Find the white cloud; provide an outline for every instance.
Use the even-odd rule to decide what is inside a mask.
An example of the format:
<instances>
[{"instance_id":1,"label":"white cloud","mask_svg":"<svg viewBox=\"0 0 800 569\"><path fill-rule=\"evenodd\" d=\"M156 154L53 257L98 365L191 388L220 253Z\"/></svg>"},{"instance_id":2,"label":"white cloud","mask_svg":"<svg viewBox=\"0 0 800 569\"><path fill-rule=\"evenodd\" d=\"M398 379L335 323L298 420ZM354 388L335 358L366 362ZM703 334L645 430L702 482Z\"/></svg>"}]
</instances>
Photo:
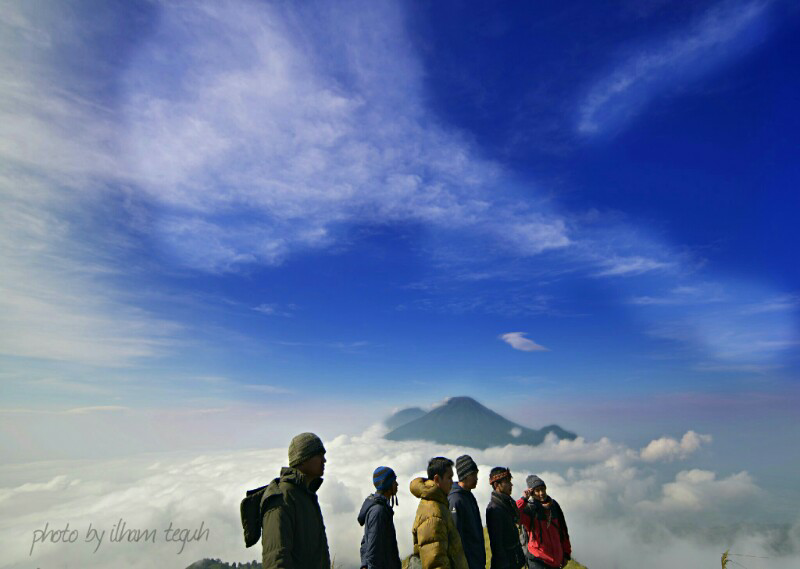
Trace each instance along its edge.
<instances>
[{"instance_id":1,"label":"white cloud","mask_svg":"<svg viewBox=\"0 0 800 569\"><path fill-rule=\"evenodd\" d=\"M307 347L333 349L348 353L355 353L371 345L370 341L362 340L354 341L335 341L313 342L289 341L279 341L274 343L282 346L291 347Z\"/></svg>"},{"instance_id":2,"label":"white cloud","mask_svg":"<svg viewBox=\"0 0 800 569\"><path fill-rule=\"evenodd\" d=\"M706 362L701 362L692 368L698 371L711 372L719 372L726 373L730 372L737 373L765 374L780 369L781 365L737 364L722 364Z\"/></svg>"},{"instance_id":3,"label":"white cloud","mask_svg":"<svg viewBox=\"0 0 800 569\"><path fill-rule=\"evenodd\" d=\"M665 315L650 329L650 334L656 337L679 342L700 349L704 357L713 357L718 363L767 365L778 363L785 352L800 343L797 337L797 326L792 315L784 311L753 314L746 315L732 302L714 309L696 308L677 315L679 319L675 319L675 315Z\"/></svg>"},{"instance_id":4,"label":"white cloud","mask_svg":"<svg viewBox=\"0 0 800 569\"><path fill-rule=\"evenodd\" d=\"M772 312L796 311L800 305L800 301L797 295L781 295L761 302L747 306L742 310L746 314L756 314Z\"/></svg>"},{"instance_id":5,"label":"white cloud","mask_svg":"<svg viewBox=\"0 0 800 569\"><path fill-rule=\"evenodd\" d=\"M512 436L516 438L520 436L522 433L522 429L519 427L513 427L509 432Z\"/></svg>"},{"instance_id":6,"label":"white cloud","mask_svg":"<svg viewBox=\"0 0 800 569\"><path fill-rule=\"evenodd\" d=\"M327 13L325 18L298 17L298 8L243 1L221 8L212 2L189 5L158 3L157 27L130 53L123 77L114 77L120 95L111 106L98 93L98 82L111 69L81 27L112 32L115 21L55 5L35 6L20 1L4 4L3 23L16 31L0 37L0 64L7 72L0 86L0 158L5 163L0 182L4 205L0 218L3 269L0 278L0 353L100 365L127 365L138 359L163 355L173 349L180 328L141 309L134 288L137 267L126 261L139 247L135 235L147 234L159 250L183 266L214 272L234 271L246 264L276 264L295 251L336 243L343 227L365 223L420 222L443 232L468 232L517 254L532 255L571 244L565 219L541 204L521 205L504 200L502 168L480 157L458 132L447 130L430 120L423 106L421 70L403 30L402 8L390 2L315 7ZM86 62L89 67L73 68L53 56ZM286 311L265 303L255 309L272 314Z\"/></svg>"},{"instance_id":7,"label":"white cloud","mask_svg":"<svg viewBox=\"0 0 800 569\"><path fill-rule=\"evenodd\" d=\"M69 409L64 412L71 414L82 414L102 412L113 412L124 411L128 410L128 407L116 405L102 405L100 406L93 406L73 408Z\"/></svg>"},{"instance_id":8,"label":"white cloud","mask_svg":"<svg viewBox=\"0 0 800 569\"><path fill-rule=\"evenodd\" d=\"M752 39L764 14L768 2L757 0L748 2L722 2L707 12L702 19L671 39L651 47L647 47L630 57L612 72L592 86L578 110L579 118L577 128L581 134L591 135L628 120L634 115L650 100L670 91L675 84L681 84L743 52L755 43Z\"/></svg>"},{"instance_id":9,"label":"white cloud","mask_svg":"<svg viewBox=\"0 0 800 569\"><path fill-rule=\"evenodd\" d=\"M56 475L47 482L35 483L25 483L12 488L3 488L0 492L0 503L17 496L24 494L55 491L61 491L65 490L69 487L80 483L80 480L69 480L66 475Z\"/></svg>"},{"instance_id":10,"label":"white cloud","mask_svg":"<svg viewBox=\"0 0 800 569\"><path fill-rule=\"evenodd\" d=\"M643 306L676 306L698 304L719 303L731 299L718 284L708 283L700 283L690 286L685 285L674 287L668 294L661 296L640 296L632 298L630 302L633 304Z\"/></svg>"},{"instance_id":11,"label":"white cloud","mask_svg":"<svg viewBox=\"0 0 800 569\"><path fill-rule=\"evenodd\" d=\"M701 448L702 445L711 443L712 439L711 435L698 434L690 430L684 434L680 441L670 437L664 437L652 441L640 451L641 459L649 462L681 460L688 458L692 454Z\"/></svg>"},{"instance_id":12,"label":"white cloud","mask_svg":"<svg viewBox=\"0 0 800 569\"><path fill-rule=\"evenodd\" d=\"M542 444L535 447L509 444L503 447L490 448L483 451L483 455L488 462L505 465L514 468L528 468L531 464L542 463L568 463L579 464L604 461L618 455L624 455L632 460L636 457L630 454L628 450L604 437L597 441L588 441L583 437L578 437L574 440L560 439L550 432Z\"/></svg>"},{"instance_id":13,"label":"white cloud","mask_svg":"<svg viewBox=\"0 0 800 569\"><path fill-rule=\"evenodd\" d=\"M214 272L236 271L249 264L275 264L297 252L344 242L342 236L353 224L421 223L445 243L457 243L455 256L465 257L465 238L477 240L489 258L529 256L559 250L558 269L576 275L583 266L596 276L646 276L684 269L684 260L653 239L627 238L636 231L619 225L598 234L526 191L522 202L502 166L483 157L462 134L432 119L425 106L422 66L406 33L402 6L387 1L313 6L326 17L302 17L301 8L242 1L221 8L212 2L188 4L158 3L154 29L131 50L122 77L107 78L108 64L89 42L81 26L107 32L119 23L97 21L92 14L67 13L55 2L41 8L21 1L4 4L3 19L16 33L0 34L0 64L9 71L0 85L0 191L4 204L0 219L3 270L0 274L0 353L111 367L171 353L184 329L146 310L137 285L153 274L126 262L139 251L138 236L147 235L158 252L185 267ZM760 315L780 315L784 320L753 332L748 323L728 318L698 318L654 331L662 337L679 337L707 348L712 357L772 357L797 345L788 301L776 296L776 302L749 307ZM760 4L713 13L685 43L693 53L725 36L759 18ZM475 297L419 305L458 311L481 310L510 314L548 312L549 304L535 295L513 298ZM662 60L651 53L643 67L621 67L644 85ZM119 95L111 106L97 91L99 78L113 80ZM588 115L593 121L612 101L600 86ZM87 63L78 70L53 59L53 53L70 55L73 48L94 56L64 58ZM264 303L254 308L264 314L291 313L290 308ZM684 53L675 41L658 53ZM365 346L357 341L331 347L350 350ZM123 230L97 221L110 218Z\"/></svg>"},{"instance_id":14,"label":"white cloud","mask_svg":"<svg viewBox=\"0 0 800 569\"><path fill-rule=\"evenodd\" d=\"M104 365L124 365L138 358L163 354L171 345L179 326L126 303L120 291L112 284L119 271L111 264L104 264L101 250L92 258L87 243L74 243L77 229L71 220L76 208L86 205L78 195L67 205L68 197L44 186L42 180L26 176L16 176L8 172L0 176L0 194L4 199L4 206L0 212L0 242L3 267L0 278L0 354ZM0 138L6 135L0 129Z\"/></svg>"},{"instance_id":15,"label":"white cloud","mask_svg":"<svg viewBox=\"0 0 800 569\"><path fill-rule=\"evenodd\" d=\"M631 302L639 306L642 314L652 321L649 333L653 336L679 343L699 360L693 367L705 371L734 371L762 373L781 367L788 352L799 343L794 294L778 294L773 290L757 284L728 280L718 280L669 287L666 293L633 297ZM664 283L658 283L657 287L662 288Z\"/></svg>"},{"instance_id":16,"label":"white cloud","mask_svg":"<svg viewBox=\"0 0 800 569\"><path fill-rule=\"evenodd\" d=\"M121 234L110 234L107 224L94 222L104 216L99 179L111 177L117 169L109 110L86 97L75 85L74 76L53 82L51 54L61 52L75 23L55 4L45 7L12 2L3 5L3 23L23 33L0 33L0 65L5 71L0 86L0 192L3 202L0 217L0 353L27 358L39 358L96 365L125 365L139 358L160 355L168 350L178 327L130 304L114 283L122 271L114 256L129 251L129 244Z\"/></svg>"},{"instance_id":17,"label":"white cloud","mask_svg":"<svg viewBox=\"0 0 800 569\"><path fill-rule=\"evenodd\" d=\"M57 377L46 377L41 379L31 379L25 378L20 380L26 384L24 385L35 387L41 390L50 392L57 391L74 394L94 396L100 395L108 397L113 394L113 387L106 385L105 386L90 382L64 379Z\"/></svg>"},{"instance_id":18,"label":"white cloud","mask_svg":"<svg viewBox=\"0 0 800 569\"><path fill-rule=\"evenodd\" d=\"M92 569L113 566L138 567L169 566L178 561L184 566L202 557L215 557L231 562L245 562L260 556L260 546L244 549L237 509L245 490L267 483L286 462L286 448L268 450L206 453L181 453L131 457L110 461L52 462L0 468L0 540L7 568L14 569L32 564L44 567L56 561ZM541 447L515 447L507 456L504 449L477 450L430 443L386 441L380 437L382 430L376 427L359 436L341 436L325 440L328 461L324 483L319 493L332 553L345 568L356 565L362 530L355 519L362 500L372 491L371 474L377 464L390 465L398 474L400 489L395 521L401 555L409 554L411 546L410 530L417 503L407 489L412 478L423 474L428 457L439 455L454 457L467 452L477 461L480 470L478 487L474 491L482 512L489 499L488 470L499 463L511 467L518 496L528 474L536 472L548 483L548 489L566 511L576 559L623 569L639 567L643 557L656 569L671 567L688 552L698 559L719 558L719 543L672 532L663 517L680 527L703 529L703 520L731 502L761 493L746 472L720 478L712 472L693 469L683 471L662 486L651 469L639 470L635 451L610 441L567 441L582 467L541 462L548 452L557 452L559 443L552 441ZM196 528L203 522L210 531L210 541L187 544L185 552L176 557L180 544L164 543L141 545L104 542L94 555L90 544L37 544L32 556L28 556L32 532L49 522L51 528L70 526L84 532L88 524L108 529L122 517L129 527L163 529L171 522L181 527ZM767 552L766 539L759 541L757 532L749 531L726 544L734 550L744 546L753 555ZM751 503L749 521L759 514L758 502ZM21 475L31 480L26 484L7 484ZM581 449L596 453L587 463ZM654 546L653 536L658 534L660 547ZM797 550L784 560L796 559Z\"/></svg>"},{"instance_id":19,"label":"white cloud","mask_svg":"<svg viewBox=\"0 0 800 569\"><path fill-rule=\"evenodd\" d=\"M441 400L433 403L430 407L431 409L435 409L441 407L445 405L450 401L451 397L446 397Z\"/></svg>"},{"instance_id":20,"label":"white cloud","mask_svg":"<svg viewBox=\"0 0 800 569\"><path fill-rule=\"evenodd\" d=\"M597 273L596 276L623 276L640 275L651 271L662 270L674 267L673 263L637 256L630 257L618 257L609 259L603 262L606 268Z\"/></svg>"},{"instance_id":21,"label":"white cloud","mask_svg":"<svg viewBox=\"0 0 800 569\"><path fill-rule=\"evenodd\" d=\"M707 470L693 469L686 471L681 471L676 476L675 481L663 485L661 500L654 502L642 502L639 507L650 510L681 511L700 511L721 504L739 503L761 493L748 473L744 471L719 480L715 473Z\"/></svg>"},{"instance_id":22,"label":"white cloud","mask_svg":"<svg viewBox=\"0 0 800 569\"><path fill-rule=\"evenodd\" d=\"M499 338L508 344L513 348L517 350L529 352L540 351L549 351L548 349L525 337L526 332L513 332L502 334Z\"/></svg>"},{"instance_id":23,"label":"white cloud","mask_svg":"<svg viewBox=\"0 0 800 569\"><path fill-rule=\"evenodd\" d=\"M246 390L260 392L270 394L286 394L295 393L291 390L283 387L271 385L261 384L249 384L245 385L240 386Z\"/></svg>"},{"instance_id":24,"label":"white cloud","mask_svg":"<svg viewBox=\"0 0 800 569\"><path fill-rule=\"evenodd\" d=\"M291 317L293 314L292 310L297 307L293 305L289 305L284 308L275 303L262 303L252 309L255 311L268 316L276 316Z\"/></svg>"},{"instance_id":25,"label":"white cloud","mask_svg":"<svg viewBox=\"0 0 800 569\"><path fill-rule=\"evenodd\" d=\"M498 166L481 158L456 132L447 131L427 120L421 97L421 76L396 5L386 3L319 9L326 12L324 29L316 29L315 20L302 20L315 31L301 34L293 17L272 6L242 1L223 10L209 1L199 9L170 4L161 5L160 27L127 68L128 102L125 106L125 169L154 205L163 210L156 231L184 264L209 271L226 271L248 263L278 263L293 251L329 245L342 224L407 221L424 223L443 230L465 230L485 236L518 254L531 255L570 244L565 221L542 207L537 210L504 203L496 181L503 176ZM181 81L165 96L159 57L168 44L179 44L173 55L182 62ZM336 29L336 38L328 38L331 29Z\"/></svg>"},{"instance_id":26,"label":"white cloud","mask_svg":"<svg viewBox=\"0 0 800 569\"><path fill-rule=\"evenodd\" d=\"M268 315L272 315L276 313L276 309L275 305L271 304L261 304L256 307L252 310Z\"/></svg>"}]
</instances>

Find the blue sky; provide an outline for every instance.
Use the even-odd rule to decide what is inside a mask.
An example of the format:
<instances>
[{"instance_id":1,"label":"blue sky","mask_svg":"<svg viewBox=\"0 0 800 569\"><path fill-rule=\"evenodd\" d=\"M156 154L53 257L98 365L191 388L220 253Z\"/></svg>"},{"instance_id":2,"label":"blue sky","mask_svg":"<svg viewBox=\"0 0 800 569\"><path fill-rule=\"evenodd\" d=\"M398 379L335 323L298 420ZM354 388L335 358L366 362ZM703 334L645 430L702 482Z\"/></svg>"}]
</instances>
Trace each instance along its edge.
<instances>
[{"instance_id":1,"label":"blue sky","mask_svg":"<svg viewBox=\"0 0 800 569\"><path fill-rule=\"evenodd\" d=\"M3 450L11 460L36 458L229 444L231 439L254 443L246 418L263 412L266 433L300 417L314 417L323 432L361 429L397 407L469 394L530 427L555 422L591 437L613 434L635 443L696 428L720 441L714 460L760 464L765 472L800 459L783 448L797 432L800 278L796 252L800 76L796 72L799 12L790 2L629 0L608 4L576 2L495 4L450 2L230 3L111 2L13 3L0 16L0 171L2 256L0 328ZM757 452L735 456L742 432Z\"/></svg>"}]
</instances>

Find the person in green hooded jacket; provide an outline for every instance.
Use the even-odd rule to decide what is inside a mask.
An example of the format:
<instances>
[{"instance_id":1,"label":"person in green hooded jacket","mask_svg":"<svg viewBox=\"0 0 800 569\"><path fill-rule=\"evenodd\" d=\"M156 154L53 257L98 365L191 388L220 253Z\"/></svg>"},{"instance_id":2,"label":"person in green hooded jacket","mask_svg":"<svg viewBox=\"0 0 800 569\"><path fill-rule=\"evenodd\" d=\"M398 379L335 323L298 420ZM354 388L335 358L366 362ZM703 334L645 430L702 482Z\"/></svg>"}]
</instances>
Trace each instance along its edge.
<instances>
[{"instance_id":1,"label":"person in green hooded jacket","mask_svg":"<svg viewBox=\"0 0 800 569\"><path fill-rule=\"evenodd\" d=\"M281 468L280 477L273 480L265 490L261 501L262 521L262 569L331 569L331 564L325 527L316 492L322 483L325 461L325 450L321 440L312 433L303 433L293 438L289 447L289 467Z\"/></svg>"},{"instance_id":2,"label":"person in green hooded jacket","mask_svg":"<svg viewBox=\"0 0 800 569\"><path fill-rule=\"evenodd\" d=\"M458 531L452 517L447 497L453 482L453 462L443 456L430 459L427 471L428 478L415 478L410 485L411 494L420 499L412 529L412 538L415 556L419 557L423 569L469 569Z\"/></svg>"}]
</instances>

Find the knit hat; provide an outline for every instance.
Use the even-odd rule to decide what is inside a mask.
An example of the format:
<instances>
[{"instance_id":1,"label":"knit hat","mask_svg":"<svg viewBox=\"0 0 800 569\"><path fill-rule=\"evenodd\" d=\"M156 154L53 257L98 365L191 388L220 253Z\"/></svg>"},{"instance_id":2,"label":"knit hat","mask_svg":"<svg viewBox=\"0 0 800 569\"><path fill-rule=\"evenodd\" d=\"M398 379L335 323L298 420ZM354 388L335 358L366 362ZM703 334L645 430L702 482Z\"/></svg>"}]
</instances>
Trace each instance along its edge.
<instances>
[{"instance_id":1,"label":"knit hat","mask_svg":"<svg viewBox=\"0 0 800 569\"><path fill-rule=\"evenodd\" d=\"M512 477L509 469L505 467L498 466L493 468L490 472L490 478L489 482L491 486L492 485L505 479L511 479Z\"/></svg>"},{"instance_id":2,"label":"knit hat","mask_svg":"<svg viewBox=\"0 0 800 569\"><path fill-rule=\"evenodd\" d=\"M289 446L288 453L290 467L295 467L299 465L315 455L322 454L326 452L322 442L318 436L312 433L306 432L298 435L293 438Z\"/></svg>"},{"instance_id":3,"label":"knit hat","mask_svg":"<svg viewBox=\"0 0 800 569\"><path fill-rule=\"evenodd\" d=\"M545 482L539 477L535 475L531 475L526 478L526 483L529 488L533 489L542 486L546 486Z\"/></svg>"},{"instance_id":4,"label":"knit hat","mask_svg":"<svg viewBox=\"0 0 800 569\"><path fill-rule=\"evenodd\" d=\"M391 488L392 484L397 478L395 472L390 467L380 466L373 472L373 484L378 492L384 492Z\"/></svg>"},{"instance_id":5,"label":"knit hat","mask_svg":"<svg viewBox=\"0 0 800 569\"><path fill-rule=\"evenodd\" d=\"M456 459L455 465L459 481L462 481L470 474L478 471L478 466L469 455L462 455Z\"/></svg>"}]
</instances>

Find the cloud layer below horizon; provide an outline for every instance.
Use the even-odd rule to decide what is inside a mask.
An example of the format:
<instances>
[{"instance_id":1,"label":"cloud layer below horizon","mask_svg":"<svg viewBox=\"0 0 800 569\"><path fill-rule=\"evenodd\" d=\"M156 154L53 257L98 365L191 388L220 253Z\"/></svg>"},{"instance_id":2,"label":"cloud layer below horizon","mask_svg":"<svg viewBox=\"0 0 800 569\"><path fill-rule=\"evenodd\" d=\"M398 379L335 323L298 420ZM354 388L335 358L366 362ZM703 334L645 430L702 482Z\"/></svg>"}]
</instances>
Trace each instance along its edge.
<instances>
[{"instance_id":1,"label":"cloud layer below horizon","mask_svg":"<svg viewBox=\"0 0 800 569\"><path fill-rule=\"evenodd\" d=\"M490 495L485 475L493 465L509 466L514 474L516 497L527 474L536 472L547 482L549 491L562 504L568 519L576 559L592 567L638 568L644 558L654 569L674 567L681 559L699 565L713 565L725 549L757 555L781 556L782 563L800 559L800 519L793 528L754 530L759 522L758 499L764 492L746 472L723 474L684 466L674 475L662 470L650 449L667 441L653 441L640 452L606 439L563 441L550 437L541 447L510 446L482 451L417 442L384 441L381 428L376 426L359 436L340 436L326 442L328 465L320 496L332 552L344 567L357 567L361 530L355 519L363 498L371 491L371 472L379 463L393 466L400 480L400 503L394 517L402 556L410 553L410 529L417 501L408 493L408 481L422 474L428 457L443 454L452 458L469 452L481 469L476 496L482 510ZM242 542L237 508L245 490L268 482L285 462L285 449L206 454L172 453L109 461L64 462L1 468L0 502L5 569L70 562L89 569L119 565L136 569L179 562L186 565L205 556L230 561L248 561L260 555L259 546L247 551ZM211 533L208 542L190 543L178 558L179 543L164 543L160 533L156 544L103 543L94 555L89 544L37 544L29 558L32 532L48 523L52 529L69 526L84 533L88 525L109 529L122 518L129 528L199 527L201 520ZM679 459L688 460L705 438L691 432L668 444L685 447ZM746 527L741 524L741 500L752 504ZM716 536L709 528L720 522L729 527Z\"/></svg>"}]
</instances>

